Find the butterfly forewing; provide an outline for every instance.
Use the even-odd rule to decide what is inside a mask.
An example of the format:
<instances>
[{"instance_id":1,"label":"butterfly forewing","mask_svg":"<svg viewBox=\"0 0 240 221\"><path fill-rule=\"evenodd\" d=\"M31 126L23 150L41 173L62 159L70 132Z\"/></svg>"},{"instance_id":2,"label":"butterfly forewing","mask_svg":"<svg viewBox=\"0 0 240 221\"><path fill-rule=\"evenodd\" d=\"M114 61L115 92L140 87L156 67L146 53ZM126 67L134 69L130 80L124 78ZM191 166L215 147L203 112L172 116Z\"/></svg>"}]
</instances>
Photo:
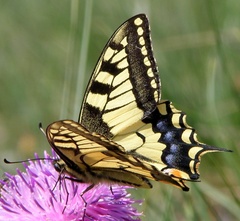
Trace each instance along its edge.
<instances>
[{"instance_id":1,"label":"butterfly forewing","mask_svg":"<svg viewBox=\"0 0 240 221\"><path fill-rule=\"evenodd\" d=\"M160 99L160 80L157 71L156 63L153 54L150 36L150 31L148 21L145 15L141 14L130 19L121 25L112 36L106 45L101 55L90 80L86 91L81 110L79 119L79 123L86 127L89 131L96 132L110 138L117 134L124 133L126 129L138 122L147 114L152 112L155 108Z\"/></svg>"}]
</instances>

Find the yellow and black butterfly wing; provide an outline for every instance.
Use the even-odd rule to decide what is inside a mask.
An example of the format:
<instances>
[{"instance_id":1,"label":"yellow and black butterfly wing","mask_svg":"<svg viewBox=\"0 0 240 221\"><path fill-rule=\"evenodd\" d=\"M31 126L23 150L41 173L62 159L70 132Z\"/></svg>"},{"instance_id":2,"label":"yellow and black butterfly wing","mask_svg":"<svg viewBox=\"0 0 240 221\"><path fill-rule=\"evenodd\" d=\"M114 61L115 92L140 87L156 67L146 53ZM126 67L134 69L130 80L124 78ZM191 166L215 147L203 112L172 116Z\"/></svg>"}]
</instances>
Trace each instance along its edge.
<instances>
[{"instance_id":1,"label":"yellow and black butterfly wing","mask_svg":"<svg viewBox=\"0 0 240 221\"><path fill-rule=\"evenodd\" d=\"M157 72L157 68L152 49L148 19L143 13L128 20L119 27L107 43L100 57L87 87L81 109L79 119L79 123L87 128L89 131L98 133L105 136L110 139L117 134L125 133L126 130L135 131L135 124L139 124L141 119L146 115L154 110L160 99L160 80Z\"/></svg>"}]
</instances>

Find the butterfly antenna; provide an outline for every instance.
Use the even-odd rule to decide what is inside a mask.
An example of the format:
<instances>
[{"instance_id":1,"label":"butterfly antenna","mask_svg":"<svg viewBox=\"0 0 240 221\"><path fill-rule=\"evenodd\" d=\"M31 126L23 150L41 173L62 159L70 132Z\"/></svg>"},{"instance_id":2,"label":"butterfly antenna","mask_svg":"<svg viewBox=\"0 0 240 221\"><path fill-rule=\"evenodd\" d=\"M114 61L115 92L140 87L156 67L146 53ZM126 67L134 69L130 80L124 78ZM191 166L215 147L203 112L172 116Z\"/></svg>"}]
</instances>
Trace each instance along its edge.
<instances>
[{"instance_id":1,"label":"butterfly antenna","mask_svg":"<svg viewBox=\"0 0 240 221\"><path fill-rule=\"evenodd\" d=\"M44 135L46 136L46 133L42 127L42 123L40 121L39 126L39 128Z\"/></svg>"},{"instance_id":2,"label":"butterfly antenna","mask_svg":"<svg viewBox=\"0 0 240 221\"><path fill-rule=\"evenodd\" d=\"M34 159L30 159L18 161L10 161L5 158L4 159L4 163L8 164L12 164L23 163L32 161L47 160L52 160L54 159L44 158L39 158L35 159L34 157Z\"/></svg>"}]
</instances>

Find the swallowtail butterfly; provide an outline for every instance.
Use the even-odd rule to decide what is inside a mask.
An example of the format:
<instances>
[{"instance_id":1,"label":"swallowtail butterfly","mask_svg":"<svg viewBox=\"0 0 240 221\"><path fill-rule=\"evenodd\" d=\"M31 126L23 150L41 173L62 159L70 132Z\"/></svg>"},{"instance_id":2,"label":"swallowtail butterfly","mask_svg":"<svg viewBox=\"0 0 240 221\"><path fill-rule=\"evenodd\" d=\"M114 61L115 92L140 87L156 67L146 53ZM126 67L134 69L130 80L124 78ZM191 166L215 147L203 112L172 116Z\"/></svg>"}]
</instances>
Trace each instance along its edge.
<instances>
[{"instance_id":1,"label":"swallowtail butterfly","mask_svg":"<svg viewBox=\"0 0 240 221\"><path fill-rule=\"evenodd\" d=\"M68 120L63 120L52 123L46 128L47 139L60 158L56 163L60 168L64 168L65 172L76 178L81 182L92 184L103 182L126 184L136 187L151 188L150 180L161 181L181 188L185 191L189 190L184 181L197 181L199 177L199 167L201 155L209 152L228 151L198 142L195 130L186 123L186 115L181 111L176 109L169 100L161 100L161 89L157 66L153 54L151 42L149 23L145 14L139 14L124 22L114 33L106 45L93 72L85 93L78 121Z\"/></svg>"}]
</instances>

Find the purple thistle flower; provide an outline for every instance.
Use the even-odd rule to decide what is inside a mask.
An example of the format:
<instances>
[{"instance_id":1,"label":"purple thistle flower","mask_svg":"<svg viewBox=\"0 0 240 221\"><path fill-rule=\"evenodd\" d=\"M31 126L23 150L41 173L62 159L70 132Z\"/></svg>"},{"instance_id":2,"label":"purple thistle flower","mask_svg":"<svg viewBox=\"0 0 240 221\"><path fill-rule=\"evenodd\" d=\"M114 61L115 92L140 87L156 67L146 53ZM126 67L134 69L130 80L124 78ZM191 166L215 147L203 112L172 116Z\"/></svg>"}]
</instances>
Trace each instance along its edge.
<instances>
[{"instance_id":1,"label":"purple thistle flower","mask_svg":"<svg viewBox=\"0 0 240 221\"><path fill-rule=\"evenodd\" d=\"M17 169L17 175L5 174L6 179L0 181L1 190L0 191L0 220L17 221L32 221L36 220L40 221L51 220L66 221L70 220L73 221L83 220L83 215L85 221L102 220L106 221L119 220L125 221L140 220L141 213L138 212L133 206L134 203L140 203L142 202L130 198L130 194L128 194L125 187L117 185L112 185L112 191L109 185L103 184L96 185L82 196L81 195L90 184L84 184L67 179L63 179L56 183L59 178L59 173L54 168L52 164L53 158L46 153L44 153L46 160L29 161L29 165L23 162L24 167L26 168L26 172L22 172ZM56 158L56 154L54 152L52 157ZM37 153L34 158L39 159Z\"/></svg>"}]
</instances>

